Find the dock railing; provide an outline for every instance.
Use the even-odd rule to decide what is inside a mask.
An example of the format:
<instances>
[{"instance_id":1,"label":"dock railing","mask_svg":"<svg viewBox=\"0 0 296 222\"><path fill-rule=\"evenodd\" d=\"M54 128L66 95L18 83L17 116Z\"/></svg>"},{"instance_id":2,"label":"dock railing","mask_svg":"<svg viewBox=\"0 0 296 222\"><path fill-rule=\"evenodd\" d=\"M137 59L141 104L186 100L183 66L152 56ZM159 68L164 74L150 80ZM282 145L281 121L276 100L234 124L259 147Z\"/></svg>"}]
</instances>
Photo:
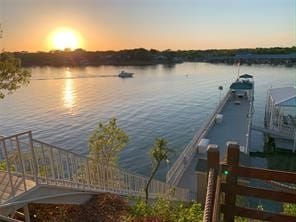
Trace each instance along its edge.
<instances>
[{"instance_id":1,"label":"dock railing","mask_svg":"<svg viewBox=\"0 0 296 222\"><path fill-rule=\"evenodd\" d=\"M144 196L144 188L148 179L147 177L128 172L120 168L104 166L95 160L55 146L33 139L31 131L26 132L7 137L0 138L0 172L2 176L9 179L9 185L4 192L0 188L0 196L5 192L9 194L8 199L16 196L19 189L26 191L32 187L28 183L32 184L32 180L36 185L45 184L58 187L65 187L79 189L84 191L107 192L115 193L121 195L140 196ZM156 180L153 180L149 188L150 197L153 198L165 196L174 200L191 201L189 190L177 187L167 183ZM1 197L0 204L6 201Z\"/></svg>"},{"instance_id":2,"label":"dock railing","mask_svg":"<svg viewBox=\"0 0 296 222\"><path fill-rule=\"evenodd\" d=\"M251 138L252 124L254 110L253 101L254 101L253 92L252 93L252 97L250 101L250 107L249 109L247 119L248 117L247 128L248 126L247 130L246 139L245 145L246 144L245 148L243 152L247 154L248 154L249 150L249 146Z\"/></svg>"},{"instance_id":3,"label":"dock railing","mask_svg":"<svg viewBox=\"0 0 296 222\"><path fill-rule=\"evenodd\" d=\"M247 198L249 197L268 200L276 201L280 203L291 203L296 204L296 194L295 190L287 189L279 189L279 186L275 186L267 188L250 186L240 182L242 178L244 181L253 179L262 181L264 183L274 184L276 183L288 186L287 183L295 187L296 181L296 173L273 170L241 166L239 164L239 158L240 152L239 145L235 143L229 143L227 153L227 162L219 162L219 149L208 149L208 182L203 222L220 222L218 221L234 222L237 216L238 217L263 221L296 221L296 216L282 213L266 211L264 208L250 208L245 206L237 201L238 196Z\"/></svg>"},{"instance_id":4,"label":"dock railing","mask_svg":"<svg viewBox=\"0 0 296 222\"><path fill-rule=\"evenodd\" d=\"M179 156L171 167L167 173L166 178L166 182L174 185L178 185L179 182L186 169L198 151L197 148L198 143L202 138L206 136L210 128L211 128L215 121L216 115L217 114L221 111L230 97L231 95L231 91L229 90L212 113L210 114L196 133L193 138L190 142L191 143L187 144Z\"/></svg>"}]
</instances>

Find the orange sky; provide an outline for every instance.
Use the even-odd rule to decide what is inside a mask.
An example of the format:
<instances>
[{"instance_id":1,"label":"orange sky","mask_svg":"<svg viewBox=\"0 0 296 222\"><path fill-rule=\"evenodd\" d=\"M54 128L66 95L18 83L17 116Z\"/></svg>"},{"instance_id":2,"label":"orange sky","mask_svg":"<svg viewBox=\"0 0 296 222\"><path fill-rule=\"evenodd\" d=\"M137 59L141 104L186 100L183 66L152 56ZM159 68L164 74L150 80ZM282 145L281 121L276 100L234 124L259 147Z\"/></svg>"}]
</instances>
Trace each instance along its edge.
<instances>
[{"instance_id":1,"label":"orange sky","mask_svg":"<svg viewBox=\"0 0 296 222\"><path fill-rule=\"evenodd\" d=\"M69 27L81 36L82 41L79 47L89 50L115 50L140 47L160 49L189 49L267 47L276 46L290 46L295 45L295 0L269 0L267 5L265 0L161 0L124 0L53 0L49 1L41 0L0 0L0 18L3 24L4 38L0 40L2 47L9 51L47 51L53 49L53 43L48 41L50 34L59 27Z\"/></svg>"}]
</instances>

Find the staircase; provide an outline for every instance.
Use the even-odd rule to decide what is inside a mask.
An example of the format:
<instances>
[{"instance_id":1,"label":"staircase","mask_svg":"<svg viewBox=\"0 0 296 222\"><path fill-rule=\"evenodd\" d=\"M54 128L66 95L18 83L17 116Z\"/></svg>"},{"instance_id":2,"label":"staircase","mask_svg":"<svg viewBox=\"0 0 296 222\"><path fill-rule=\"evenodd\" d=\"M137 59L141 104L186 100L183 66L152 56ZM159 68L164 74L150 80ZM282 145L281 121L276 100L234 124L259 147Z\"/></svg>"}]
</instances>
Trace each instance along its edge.
<instances>
[{"instance_id":1,"label":"staircase","mask_svg":"<svg viewBox=\"0 0 296 222\"><path fill-rule=\"evenodd\" d=\"M14 135L0 138L0 214L6 216L29 203L35 202L42 203L73 203L78 204L84 202L91 195L104 192L108 192L125 196L144 196L144 188L147 182L148 178L140 175L130 173L119 168L103 166L98 162L94 160L70 151L62 149L46 143L33 139L30 131ZM186 189L180 188L157 180L153 180L149 188L150 198L163 197L168 197L173 200L190 201L196 198Z\"/></svg>"},{"instance_id":2,"label":"staircase","mask_svg":"<svg viewBox=\"0 0 296 222\"><path fill-rule=\"evenodd\" d=\"M0 197L1 203L4 202L5 202L14 196L17 196L21 194L27 190L33 188L36 184L34 181L30 180L24 180L21 176L12 174L10 178L9 174L6 172L1 170L0 173Z\"/></svg>"}]
</instances>

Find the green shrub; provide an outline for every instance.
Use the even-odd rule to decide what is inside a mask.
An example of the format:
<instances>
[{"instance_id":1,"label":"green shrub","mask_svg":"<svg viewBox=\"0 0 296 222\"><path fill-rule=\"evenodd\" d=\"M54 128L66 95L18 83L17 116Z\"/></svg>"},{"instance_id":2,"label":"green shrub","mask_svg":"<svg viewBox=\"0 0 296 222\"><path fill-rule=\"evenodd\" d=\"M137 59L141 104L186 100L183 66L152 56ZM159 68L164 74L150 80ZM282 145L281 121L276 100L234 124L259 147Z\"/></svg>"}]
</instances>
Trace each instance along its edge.
<instances>
[{"instance_id":1,"label":"green shrub","mask_svg":"<svg viewBox=\"0 0 296 222\"><path fill-rule=\"evenodd\" d=\"M0 170L6 170L7 169L6 165L6 161L0 161Z\"/></svg>"},{"instance_id":2,"label":"green shrub","mask_svg":"<svg viewBox=\"0 0 296 222\"><path fill-rule=\"evenodd\" d=\"M285 213L291 215L296 216L296 204L286 203L285 202L283 206L284 212Z\"/></svg>"},{"instance_id":3,"label":"green shrub","mask_svg":"<svg viewBox=\"0 0 296 222\"><path fill-rule=\"evenodd\" d=\"M200 204L196 202L189 203L189 204L181 202L174 202L164 198L160 198L150 204L146 204L144 200L138 199L134 205L131 208L128 215L126 215L123 221L130 222L137 222L139 221L148 222L152 221L157 222L197 222L202 221L203 216L203 212Z\"/></svg>"}]
</instances>

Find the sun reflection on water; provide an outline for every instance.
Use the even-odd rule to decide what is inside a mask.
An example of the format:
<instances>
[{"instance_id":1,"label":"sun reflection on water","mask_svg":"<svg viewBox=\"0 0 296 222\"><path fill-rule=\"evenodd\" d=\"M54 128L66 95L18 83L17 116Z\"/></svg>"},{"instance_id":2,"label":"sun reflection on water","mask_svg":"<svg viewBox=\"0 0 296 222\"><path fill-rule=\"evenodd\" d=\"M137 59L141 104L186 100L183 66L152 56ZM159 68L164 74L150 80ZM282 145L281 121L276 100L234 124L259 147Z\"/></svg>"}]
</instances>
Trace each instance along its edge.
<instances>
[{"instance_id":1,"label":"sun reflection on water","mask_svg":"<svg viewBox=\"0 0 296 222\"><path fill-rule=\"evenodd\" d=\"M76 94L75 85L73 79L71 79L72 75L69 69L67 69L65 75L66 78L64 84L63 97L64 107L68 109L70 109L70 113L73 114L73 108L75 107L76 99Z\"/></svg>"}]
</instances>

